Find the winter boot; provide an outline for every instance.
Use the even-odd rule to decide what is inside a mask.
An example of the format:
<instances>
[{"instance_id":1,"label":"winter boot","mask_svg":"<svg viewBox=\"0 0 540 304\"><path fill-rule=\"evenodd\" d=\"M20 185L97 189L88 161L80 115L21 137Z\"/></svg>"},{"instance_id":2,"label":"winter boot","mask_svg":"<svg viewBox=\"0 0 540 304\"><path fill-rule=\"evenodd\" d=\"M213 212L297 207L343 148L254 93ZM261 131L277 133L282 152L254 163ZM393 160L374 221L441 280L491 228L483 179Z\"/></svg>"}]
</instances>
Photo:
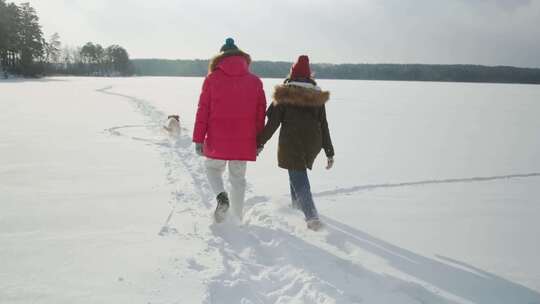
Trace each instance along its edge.
<instances>
[{"instance_id":1,"label":"winter boot","mask_svg":"<svg viewBox=\"0 0 540 304\"><path fill-rule=\"evenodd\" d=\"M226 213L229 208L229 200L228 196L226 192L222 192L217 195L216 200L217 198L217 206L214 213L215 223L220 223L224 221L226 214Z\"/></svg>"},{"instance_id":2,"label":"winter boot","mask_svg":"<svg viewBox=\"0 0 540 304\"><path fill-rule=\"evenodd\" d=\"M307 225L307 228L314 231L317 231L321 229L323 225L321 221L317 218L313 218L306 221Z\"/></svg>"}]
</instances>

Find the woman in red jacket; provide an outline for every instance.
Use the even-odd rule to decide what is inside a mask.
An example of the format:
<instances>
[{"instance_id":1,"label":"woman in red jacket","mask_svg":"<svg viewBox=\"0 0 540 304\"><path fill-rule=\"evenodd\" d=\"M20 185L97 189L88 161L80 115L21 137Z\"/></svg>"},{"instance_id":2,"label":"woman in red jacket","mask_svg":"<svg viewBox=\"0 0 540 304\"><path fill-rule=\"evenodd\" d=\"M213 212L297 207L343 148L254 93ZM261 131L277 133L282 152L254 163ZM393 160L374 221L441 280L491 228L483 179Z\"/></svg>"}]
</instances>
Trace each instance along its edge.
<instances>
[{"instance_id":1,"label":"woman in red jacket","mask_svg":"<svg viewBox=\"0 0 540 304\"><path fill-rule=\"evenodd\" d=\"M198 154L207 158L205 162L206 171L209 182L216 195L217 203L215 214L215 222L222 222L229 207L229 197L224 188L222 176L228 164L231 187L231 204L234 212L238 218L242 220L246 181L245 177L246 169L246 161L255 161L257 152L257 136L264 127L266 100L261 80L249 71L250 56L237 47L232 38L228 38L218 54L210 61L208 74L204 81L199 101L192 141L196 143L196 150Z\"/></svg>"}]
</instances>

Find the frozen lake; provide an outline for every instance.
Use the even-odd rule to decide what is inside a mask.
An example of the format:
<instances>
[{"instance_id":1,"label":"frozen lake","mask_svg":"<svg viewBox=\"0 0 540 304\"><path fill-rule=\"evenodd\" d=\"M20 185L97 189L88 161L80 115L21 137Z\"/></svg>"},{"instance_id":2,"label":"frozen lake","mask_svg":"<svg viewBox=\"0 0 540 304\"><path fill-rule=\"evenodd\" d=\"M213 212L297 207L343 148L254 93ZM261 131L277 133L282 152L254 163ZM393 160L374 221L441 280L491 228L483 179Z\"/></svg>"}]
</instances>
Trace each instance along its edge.
<instances>
[{"instance_id":1,"label":"frozen lake","mask_svg":"<svg viewBox=\"0 0 540 304\"><path fill-rule=\"evenodd\" d=\"M288 186L286 172L276 167L277 133L256 162L248 165L248 199L244 224L211 225L211 215L214 203L205 180L200 158L195 156L190 139L202 78L154 78L51 78L40 80L0 81L0 303L426 303L540 304L540 244L538 237L540 226L540 86L527 85L319 80L319 84L332 92L327 112L336 153L336 167L330 171L323 170L325 158L321 154L311 174L312 189L327 229L316 234L305 229L301 215L288 209ZM178 113L184 130L182 137L175 142L160 130L167 114ZM274 85L282 81L278 79L264 79L268 103Z\"/></svg>"}]
</instances>

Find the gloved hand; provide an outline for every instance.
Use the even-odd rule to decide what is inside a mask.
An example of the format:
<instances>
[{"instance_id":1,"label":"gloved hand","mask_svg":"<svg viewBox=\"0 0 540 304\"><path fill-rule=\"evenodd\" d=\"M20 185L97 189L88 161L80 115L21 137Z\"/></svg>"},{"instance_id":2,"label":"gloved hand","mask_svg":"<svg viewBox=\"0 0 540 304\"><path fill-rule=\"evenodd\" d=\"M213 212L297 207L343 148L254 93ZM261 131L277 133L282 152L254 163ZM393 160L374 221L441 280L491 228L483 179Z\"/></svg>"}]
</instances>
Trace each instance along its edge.
<instances>
[{"instance_id":1,"label":"gloved hand","mask_svg":"<svg viewBox=\"0 0 540 304\"><path fill-rule=\"evenodd\" d=\"M332 168L334 164L334 158L332 157L328 157L327 160L327 164L326 169L328 170Z\"/></svg>"},{"instance_id":2,"label":"gloved hand","mask_svg":"<svg viewBox=\"0 0 540 304\"><path fill-rule=\"evenodd\" d=\"M197 155L202 156L204 156L203 151L203 144L201 143L196 143L195 146L195 150L197 154Z\"/></svg>"},{"instance_id":3,"label":"gloved hand","mask_svg":"<svg viewBox=\"0 0 540 304\"><path fill-rule=\"evenodd\" d=\"M256 155L259 156L259 154L263 151L264 147L263 145L259 146L258 146L256 151Z\"/></svg>"}]
</instances>

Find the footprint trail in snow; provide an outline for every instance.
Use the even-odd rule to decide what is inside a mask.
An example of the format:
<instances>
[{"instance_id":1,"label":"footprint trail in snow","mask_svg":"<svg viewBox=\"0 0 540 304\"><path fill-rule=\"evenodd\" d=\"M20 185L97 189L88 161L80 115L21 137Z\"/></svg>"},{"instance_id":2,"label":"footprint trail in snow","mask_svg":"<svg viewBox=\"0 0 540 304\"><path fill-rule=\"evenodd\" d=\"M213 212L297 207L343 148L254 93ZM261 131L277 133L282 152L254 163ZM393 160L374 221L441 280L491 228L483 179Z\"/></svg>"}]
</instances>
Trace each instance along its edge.
<instances>
[{"instance_id":1,"label":"footprint trail in snow","mask_svg":"<svg viewBox=\"0 0 540 304\"><path fill-rule=\"evenodd\" d=\"M326 229L317 233L306 230L300 214L288 208L288 200L282 197L270 198L253 192L246 201L244 223L239 224L228 222L213 225L211 214L214 207L214 199L207 183L201 158L195 154L191 141L189 130L185 129L177 140L167 139L161 128L167 116L147 101L135 97L114 92L112 87L106 87L96 91L127 100L145 119L145 125L129 125L113 127L106 130L112 136L122 136L154 146L159 153L166 170L166 181L177 188L170 197L171 211L164 218L164 224L159 234L175 242L199 241L203 246L186 260L172 258L169 267L180 270L179 275L198 274L205 288L204 303L429 303L473 303L461 295L466 292L446 292L449 288L444 283L430 284L429 280L414 278L414 272L408 273L409 267L415 270L423 263L464 280L473 283L482 292L491 292L495 299L506 290L492 290L492 280L448 265L392 246L356 231L332 219L324 218L327 223ZM403 265L403 276L398 277L362 267L363 260L368 254L398 261ZM409 183L402 184L374 185L319 193L320 196L333 195L365 189L404 186ZM126 136L132 130L144 130L146 136ZM510 284L500 286L514 289ZM438 183L442 181L430 181L427 183ZM518 292L527 292L515 287ZM535 294L527 296L534 299ZM504 303L496 300L492 303ZM173 303L183 303L179 300Z\"/></svg>"}]
</instances>

